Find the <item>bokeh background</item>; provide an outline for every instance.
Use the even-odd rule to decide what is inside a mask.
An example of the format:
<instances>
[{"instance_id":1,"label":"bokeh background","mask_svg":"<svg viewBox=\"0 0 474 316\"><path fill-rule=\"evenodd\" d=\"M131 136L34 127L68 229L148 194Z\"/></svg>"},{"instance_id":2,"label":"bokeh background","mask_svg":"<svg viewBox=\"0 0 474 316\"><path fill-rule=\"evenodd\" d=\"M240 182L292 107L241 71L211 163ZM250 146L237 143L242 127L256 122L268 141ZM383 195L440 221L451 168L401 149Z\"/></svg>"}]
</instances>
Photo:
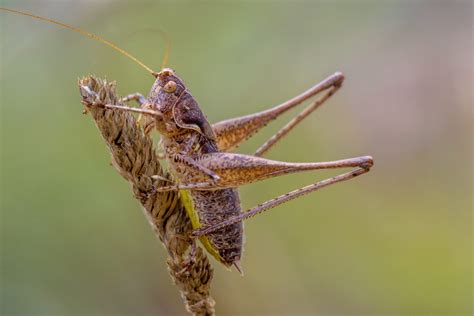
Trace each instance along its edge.
<instances>
[{"instance_id":1,"label":"bokeh background","mask_svg":"<svg viewBox=\"0 0 474 316\"><path fill-rule=\"evenodd\" d=\"M159 69L164 49L158 29L163 29L171 36L173 46L169 65L180 74L212 122L258 111L291 98L339 69L347 76L342 90L270 152L269 158L292 161L324 161L369 154L374 156L376 164L371 173L289 203L247 222L244 261L245 277L216 264L212 291L219 315L470 315L472 311L472 230L473 17L471 1L437 1L231 2L77 1L3 1L3 6L21 9L64 21L101 35L137 56L152 68ZM146 95L154 79L141 68L107 47L76 34L23 17L0 13L1 47L1 315L185 315L183 304L165 269L165 251L152 232L126 182L110 167L110 156L90 117L83 116L76 81L81 75L94 74L116 80L121 94L139 91ZM244 208L335 173L319 172L282 177L241 188ZM238 152L250 153L290 118L289 114L243 145Z\"/></svg>"}]
</instances>

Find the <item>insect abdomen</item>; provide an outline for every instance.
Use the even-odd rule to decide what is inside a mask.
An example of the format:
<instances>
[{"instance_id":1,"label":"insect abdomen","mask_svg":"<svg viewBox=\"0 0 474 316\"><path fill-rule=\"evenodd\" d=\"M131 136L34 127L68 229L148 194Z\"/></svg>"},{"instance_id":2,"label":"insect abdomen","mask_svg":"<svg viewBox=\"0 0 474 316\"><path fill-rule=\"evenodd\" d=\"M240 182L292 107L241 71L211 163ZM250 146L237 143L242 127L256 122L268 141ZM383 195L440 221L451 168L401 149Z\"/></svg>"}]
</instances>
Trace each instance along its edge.
<instances>
[{"instance_id":1,"label":"insect abdomen","mask_svg":"<svg viewBox=\"0 0 474 316\"><path fill-rule=\"evenodd\" d=\"M224 190L204 191L199 191L195 190L190 192L193 200L195 210L198 214L201 227L206 226L210 226L221 222L233 216L240 214L240 201L237 189L222 189ZM207 236L208 240L219 253L221 262L227 266L231 266L235 261L239 261L242 253L243 231L243 224L240 222L215 231Z\"/></svg>"}]
</instances>

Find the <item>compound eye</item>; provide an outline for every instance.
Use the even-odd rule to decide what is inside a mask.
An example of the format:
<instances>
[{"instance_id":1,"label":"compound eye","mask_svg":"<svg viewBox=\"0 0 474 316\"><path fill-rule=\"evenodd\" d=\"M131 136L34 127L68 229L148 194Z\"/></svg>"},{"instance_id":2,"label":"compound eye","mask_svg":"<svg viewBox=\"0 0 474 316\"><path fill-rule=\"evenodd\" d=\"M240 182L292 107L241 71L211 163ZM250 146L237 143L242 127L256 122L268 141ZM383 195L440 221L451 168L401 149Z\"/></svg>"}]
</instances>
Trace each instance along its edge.
<instances>
[{"instance_id":1,"label":"compound eye","mask_svg":"<svg viewBox=\"0 0 474 316\"><path fill-rule=\"evenodd\" d=\"M170 93L172 93L176 91L177 86L176 82L172 81L170 81L166 83L163 88L165 92Z\"/></svg>"}]
</instances>

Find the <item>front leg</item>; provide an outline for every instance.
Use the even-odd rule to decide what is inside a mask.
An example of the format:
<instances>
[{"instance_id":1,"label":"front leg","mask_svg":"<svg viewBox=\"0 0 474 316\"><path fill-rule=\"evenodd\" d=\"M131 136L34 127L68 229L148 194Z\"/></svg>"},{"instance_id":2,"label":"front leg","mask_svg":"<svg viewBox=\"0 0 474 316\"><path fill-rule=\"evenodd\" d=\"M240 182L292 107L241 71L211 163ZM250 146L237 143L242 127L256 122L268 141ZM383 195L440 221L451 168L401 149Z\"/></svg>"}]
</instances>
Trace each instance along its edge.
<instances>
[{"instance_id":1,"label":"front leg","mask_svg":"<svg viewBox=\"0 0 474 316\"><path fill-rule=\"evenodd\" d=\"M133 93L135 94L130 94L120 100L122 103L126 103L130 101L135 101L141 106L146 103L146 99L142 94L138 93Z\"/></svg>"},{"instance_id":2,"label":"front leg","mask_svg":"<svg viewBox=\"0 0 474 316\"><path fill-rule=\"evenodd\" d=\"M146 110L153 110L153 108L151 104L147 102L147 100L142 94L138 93L134 93L122 98L121 101L122 103L126 103L131 101L135 101L139 104L141 109ZM142 126L146 134L148 134L154 129L155 125L155 118L153 117L148 116L141 113L138 117L137 120L137 124Z\"/></svg>"}]
</instances>

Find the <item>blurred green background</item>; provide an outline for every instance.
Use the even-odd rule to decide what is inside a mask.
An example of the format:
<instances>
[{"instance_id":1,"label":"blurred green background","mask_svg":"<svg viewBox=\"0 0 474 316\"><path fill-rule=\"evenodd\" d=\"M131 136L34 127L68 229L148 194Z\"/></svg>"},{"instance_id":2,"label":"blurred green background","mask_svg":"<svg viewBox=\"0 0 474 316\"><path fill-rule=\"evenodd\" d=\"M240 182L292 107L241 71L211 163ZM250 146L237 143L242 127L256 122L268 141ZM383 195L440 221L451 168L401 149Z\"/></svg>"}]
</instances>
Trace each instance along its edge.
<instances>
[{"instance_id":1,"label":"blurred green background","mask_svg":"<svg viewBox=\"0 0 474 316\"><path fill-rule=\"evenodd\" d=\"M339 69L347 76L342 90L270 152L269 158L292 161L326 161L369 154L375 156L375 168L367 175L323 190L287 204L246 222L246 243L243 261L245 276L224 269L214 261L215 278L212 290L219 315L471 315L472 308L472 195L473 18L471 1L413 1L279 2L203 2L23 1L3 1L3 5L54 18L96 33L118 44L155 69L160 69L163 45L158 29L165 29L174 42L169 65L180 74L212 122L258 111L287 100ZM79 76L94 74L116 80L121 94L140 91L146 95L154 79L144 70L107 47L73 33L23 17L0 13L1 43L1 315L185 315L183 304L165 268L165 251L152 232L127 184L109 164L111 158L90 116L83 116L76 81ZM335 173L320 172L288 176L241 188L244 208ZM249 154L290 118L288 114L238 150Z\"/></svg>"}]
</instances>

